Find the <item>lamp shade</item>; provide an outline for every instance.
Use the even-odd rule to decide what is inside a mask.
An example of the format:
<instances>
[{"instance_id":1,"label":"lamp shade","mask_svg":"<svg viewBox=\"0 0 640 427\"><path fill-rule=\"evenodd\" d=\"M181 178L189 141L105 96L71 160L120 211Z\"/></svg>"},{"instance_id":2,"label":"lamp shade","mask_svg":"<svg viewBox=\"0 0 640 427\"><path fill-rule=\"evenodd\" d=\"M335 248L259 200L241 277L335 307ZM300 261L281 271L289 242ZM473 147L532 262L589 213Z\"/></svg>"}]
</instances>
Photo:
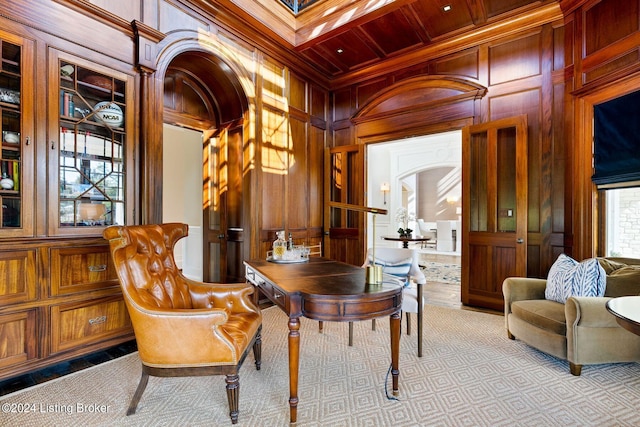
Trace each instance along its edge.
<instances>
[{"instance_id":1,"label":"lamp shade","mask_svg":"<svg viewBox=\"0 0 640 427\"><path fill-rule=\"evenodd\" d=\"M106 212L106 206L101 203L80 203L78 210L78 215L80 220L87 221L96 221L100 219Z\"/></svg>"}]
</instances>

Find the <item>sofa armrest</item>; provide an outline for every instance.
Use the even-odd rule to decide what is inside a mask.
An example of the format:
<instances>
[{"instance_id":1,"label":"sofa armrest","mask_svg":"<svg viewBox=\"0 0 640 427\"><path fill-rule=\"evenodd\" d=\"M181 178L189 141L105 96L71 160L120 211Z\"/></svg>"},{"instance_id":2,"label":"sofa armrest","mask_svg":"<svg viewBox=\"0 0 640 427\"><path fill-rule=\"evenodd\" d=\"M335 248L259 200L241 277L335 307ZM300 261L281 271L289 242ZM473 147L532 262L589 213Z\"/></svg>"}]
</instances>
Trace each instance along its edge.
<instances>
[{"instance_id":1,"label":"sofa armrest","mask_svg":"<svg viewBox=\"0 0 640 427\"><path fill-rule=\"evenodd\" d=\"M505 317L511 312L511 304L514 302L524 300L530 300L545 299L546 279L515 277L509 277L504 280L503 286Z\"/></svg>"},{"instance_id":2,"label":"sofa armrest","mask_svg":"<svg viewBox=\"0 0 640 427\"><path fill-rule=\"evenodd\" d=\"M565 314L568 330L577 326L590 327L619 327L615 317L606 309L606 302L612 298L606 297L569 297L565 305Z\"/></svg>"}]
</instances>

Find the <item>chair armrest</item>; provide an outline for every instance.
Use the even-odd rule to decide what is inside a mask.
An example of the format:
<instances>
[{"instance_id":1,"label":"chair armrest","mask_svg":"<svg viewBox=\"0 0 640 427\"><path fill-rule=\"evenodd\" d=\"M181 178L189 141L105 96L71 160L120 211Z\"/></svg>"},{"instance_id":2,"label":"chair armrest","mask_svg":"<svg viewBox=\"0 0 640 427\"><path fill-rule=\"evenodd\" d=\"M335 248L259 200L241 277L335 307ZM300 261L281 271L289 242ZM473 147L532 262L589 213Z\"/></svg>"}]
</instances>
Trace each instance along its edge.
<instances>
[{"instance_id":1,"label":"chair armrest","mask_svg":"<svg viewBox=\"0 0 640 427\"><path fill-rule=\"evenodd\" d=\"M247 331L255 330L257 326L248 327L250 323L261 323L261 313L239 315L232 318L226 309L181 309L173 310L144 308L132 305L129 312L133 325L140 357L144 365L159 367L176 366L201 366L225 364L237 364L242 355L241 346L247 344L252 335L242 338L229 334L229 328L234 329L238 328L238 316L245 316L243 322L247 322Z\"/></svg>"},{"instance_id":2,"label":"chair armrest","mask_svg":"<svg viewBox=\"0 0 640 427\"><path fill-rule=\"evenodd\" d=\"M504 302L505 316L511 312L511 304L514 302L524 300L530 300L545 299L546 279L529 278L519 277L508 277L503 282L503 288Z\"/></svg>"},{"instance_id":3,"label":"chair armrest","mask_svg":"<svg viewBox=\"0 0 640 427\"><path fill-rule=\"evenodd\" d=\"M580 326L587 327L619 327L614 315L611 314L606 308L606 302L612 298L606 297L569 297L566 302L565 307L565 315L568 328Z\"/></svg>"},{"instance_id":4,"label":"chair armrest","mask_svg":"<svg viewBox=\"0 0 640 427\"><path fill-rule=\"evenodd\" d=\"M188 285L194 308L215 308L226 309L233 313L244 312L256 312L258 310L251 297L254 291L254 286L246 283L227 283L223 284L213 283L204 283L186 279Z\"/></svg>"}]
</instances>

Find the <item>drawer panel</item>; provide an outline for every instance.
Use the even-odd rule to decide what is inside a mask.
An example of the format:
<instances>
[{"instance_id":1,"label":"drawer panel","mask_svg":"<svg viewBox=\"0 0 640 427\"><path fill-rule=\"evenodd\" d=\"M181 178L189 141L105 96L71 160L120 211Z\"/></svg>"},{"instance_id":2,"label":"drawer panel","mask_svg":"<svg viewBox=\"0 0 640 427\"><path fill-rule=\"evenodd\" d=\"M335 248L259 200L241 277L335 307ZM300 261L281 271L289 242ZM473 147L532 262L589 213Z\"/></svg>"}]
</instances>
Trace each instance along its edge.
<instances>
[{"instance_id":1,"label":"drawer panel","mask_svg":"<svg viewBox=\"0 0 640 427\"><path fill-rule=\"evenodd\" d=\"M0 251L0 306L36 300L39 293L36 284L36 250Z\"/></svg>"},{"instance_id":2,"label":"drawer panel","mask_svg":"<svg viewBox=\"0 0 640 427\"><path fill-rule=\"evenodd\" d=\"M124 301L120 295L108 298L51 306L51 349L53 353L88 344L131 332L131 322Z\"/></svg>"},{"instance_id":3,"label":"drawer panel","mask_svg":"<svg viewBox=\"0 0 640 427\"><path fill-rule=\"evenodd\" d=\"M286 294L276 287L273 286L251 268L247 267L245 273L246 280L253 285L259 288L266 297L272 302L284 309L286 302Z\"/></svg>"},{"instance_id":4,"label":"drawer panel","mask_svg":"<svg viewBox=\"0 0 640 427\"><path fill-rule=\"evenodd\" d=\"M0 368L3 368L15 365L28 361L37 357L37 312L35 308L27 311L13 313L0 315Z\"/></svg>"},{"instance_id":5,"label":"drawer panel","mask_svg":"<svg viewBox=\"0 0 640 427\"><path fill-rule=\"evenodd\" d=\"M51 258L51 294L55 296L120 286L119 285L108 245L65 248L52 248L50 252Z\"/></svg>"}]
</instances>

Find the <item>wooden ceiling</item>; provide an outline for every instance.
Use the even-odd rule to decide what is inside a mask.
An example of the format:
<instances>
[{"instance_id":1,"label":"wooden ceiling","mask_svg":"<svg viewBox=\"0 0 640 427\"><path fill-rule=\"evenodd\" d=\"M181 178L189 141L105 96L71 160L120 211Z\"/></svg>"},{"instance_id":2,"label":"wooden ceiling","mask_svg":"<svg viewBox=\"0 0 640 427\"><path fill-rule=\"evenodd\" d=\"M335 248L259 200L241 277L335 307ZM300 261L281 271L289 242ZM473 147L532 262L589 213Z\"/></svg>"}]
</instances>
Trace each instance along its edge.
<instances>
[{"instance_id":1,"label":"wooden ceiling","mask_svg":"<svg viewBox=\"0 0 640 427\"><path fill-rule=\"evenodd\" d=\"M562 18L558 0L320 0L295 15L278 0L232 0L236 5L246 5L244 10L263 23L287 42L311 65L330 80L346 76L399 57L418 56L427 49L446 45L452 40L460 40L493 30L496 34L505 29L505 23L513 22L512 30L526 28L525 18L543 9L547 20ZM536 25L541 24L538 16Z\"/></svg>"}]
</instances>

